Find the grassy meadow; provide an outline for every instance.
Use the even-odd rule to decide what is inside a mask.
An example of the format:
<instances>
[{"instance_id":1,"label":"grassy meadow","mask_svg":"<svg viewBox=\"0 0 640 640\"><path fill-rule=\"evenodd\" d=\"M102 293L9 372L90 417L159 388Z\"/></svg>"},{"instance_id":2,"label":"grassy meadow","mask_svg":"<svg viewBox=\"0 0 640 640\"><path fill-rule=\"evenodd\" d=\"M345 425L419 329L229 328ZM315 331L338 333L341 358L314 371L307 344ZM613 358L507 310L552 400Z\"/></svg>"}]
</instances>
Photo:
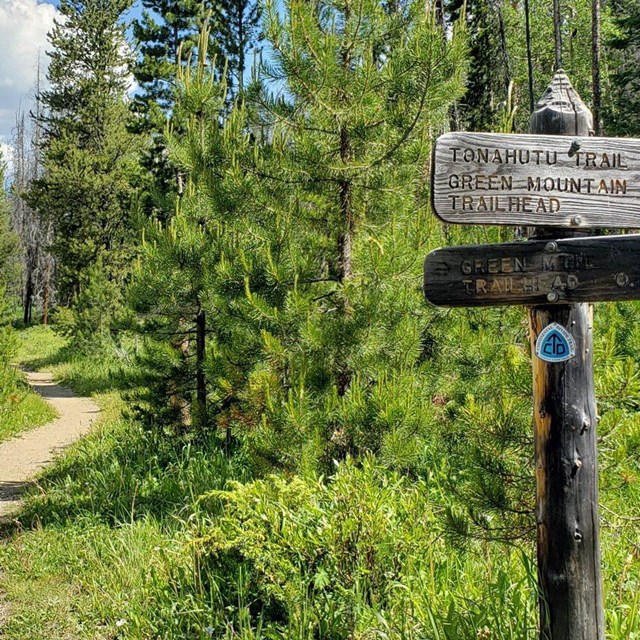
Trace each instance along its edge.
<instances>
[{"instance_id":1,"label":"grassy meadow","mask_svg":"<svg viewBox=\"0 0 640 640\"><path fill-rule=\"evenodd\" d=\"M273 473L256 477L242 456L226 457L214 441L178 441L148 428L134 416L121 397L136 384L136 369L125 351L99 359L75 353L52 330L36 327L21 333L20 359L26 364L53 370L58 378L81 393L91 393L103 409L102 419L91 435L75 445L44 474L29 495L18 521L4 528L0 554L0 589L7 608L4 639L62 638L379 638L453 640L491 639L512 640L535 639L537 614L534 548L526 534L504 542L488 541L473 526L460 535L461 505L450 492L441 472L404 474L389 469L379 457L335 462L332 476ZM620 373L636 365L619 357L598 372L602 411L601 434L602 539L609 639L632 640L640 638L638 499L636 454L640 441L639 421L622 402ZM603 358L609 345L601 339L597 348ZM624 385L637 384L637 378L630 374ZM467 410L483 413L477 402Z\"/></svg>"}]
</instances>

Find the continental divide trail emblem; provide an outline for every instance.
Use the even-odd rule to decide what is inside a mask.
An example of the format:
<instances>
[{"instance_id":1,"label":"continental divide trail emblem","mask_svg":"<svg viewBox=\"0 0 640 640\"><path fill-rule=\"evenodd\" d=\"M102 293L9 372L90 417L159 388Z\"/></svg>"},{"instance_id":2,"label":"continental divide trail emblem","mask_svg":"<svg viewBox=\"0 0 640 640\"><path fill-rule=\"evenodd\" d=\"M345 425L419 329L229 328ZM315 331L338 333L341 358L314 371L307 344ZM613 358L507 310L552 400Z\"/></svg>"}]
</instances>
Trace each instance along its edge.
<instances>
[{"instance_id":1,"label":"continental divide trail emblem","mask_svg":"<svg viewBox=\"0 0 640 640\"><path fill-rule=\"evenodd\" d=\"M536 342L535 349L536 356L542 360L553 363L564 362L574 357L576 353L575 342L572 335L561 325L554 322L549 325L540 333Z\"/></svg>"}]
</instances>

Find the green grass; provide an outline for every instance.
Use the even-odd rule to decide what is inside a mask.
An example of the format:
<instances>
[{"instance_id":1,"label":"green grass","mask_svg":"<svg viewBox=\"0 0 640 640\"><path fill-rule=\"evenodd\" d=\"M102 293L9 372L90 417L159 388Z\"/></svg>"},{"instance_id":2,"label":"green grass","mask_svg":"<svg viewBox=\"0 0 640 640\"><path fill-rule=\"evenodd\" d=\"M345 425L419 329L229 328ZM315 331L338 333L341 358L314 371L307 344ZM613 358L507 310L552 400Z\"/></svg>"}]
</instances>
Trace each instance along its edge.
<instances>
[{"instance_id":1,"label":"green grass","mask_svg":"<svg viewBox=\"0 0 640 640\"><path fill-rule=\"evenodd\" d=\"M14 538L11 542L0 545L0 564L4 571L0 586L11 605L9 622L0 634L8 640L44 638L51 639L109 639L125 637L126 626L131 624L134 607L144 602L151 581L165 579L167 562L166 557L175 545L167 534L152 521L141 521L114 529L108 525L82 522L62 527L39 528Z\"/></svg>"},{"instance_id":2,"label":"green grass","mask_svg":"<svg viewBox=\"0 0 640 640\"><path fill-rule=\"evenodd\" d=\"M19 335L9 327L0 327L0 443L25 431L41 426L56 417L56 413L47 402L31 390L20 371L15 366L17 353L20 341Z\"/></svg>"},{"instance_id":3,"label":"green grass","mask_svg":"<svg viewBox=\"0 0 640 640\"><path fill-rule=\"evenodd\" d=\"M23 381L18 386L14 393L10 395L6 406L0 407L0 443L22 433L46 424L56 417L56 413L50 405L37 394L31 391Z\"/></svg>"},{"instance_id":4,"label":"green grass","mask_svg":"<svg viewBox=\"0 0 640 640\"><path fill-rule=\"evenodd\" d=\"M36 325L18 332L18 342L17 361L30 368L40 370L65 361L64 349L68 344L68 340L56 332L49 326Z\"/></svg>"},{"instance_id":5,"label":"green grass","mask_svg":"<svg viewBox=\"0 0 640 640\"><path fill-rule=\"evenodd\" d=\"M242 478L244 472L205 443L199 445L167 439L122 416L125 406L119 391L135 374L125 358L98 359L71 352L65 341L48 328L36 327L24 331L18 359L27 366L52 371L57 379L80 393L93 396L102 409L101 419L92 433L72 446L39 477L38 486L26 495L19 525L5 525L4 540L0 545L0 589L10 604L10 619L0 634L8 639L33 638L61 639L129 637L129 628L147 628L151 603L169 589L171 568L175 568L178 556L191 555L181 533L202 492L223 487L229 477Z\"/></svg>"}]
</instances>

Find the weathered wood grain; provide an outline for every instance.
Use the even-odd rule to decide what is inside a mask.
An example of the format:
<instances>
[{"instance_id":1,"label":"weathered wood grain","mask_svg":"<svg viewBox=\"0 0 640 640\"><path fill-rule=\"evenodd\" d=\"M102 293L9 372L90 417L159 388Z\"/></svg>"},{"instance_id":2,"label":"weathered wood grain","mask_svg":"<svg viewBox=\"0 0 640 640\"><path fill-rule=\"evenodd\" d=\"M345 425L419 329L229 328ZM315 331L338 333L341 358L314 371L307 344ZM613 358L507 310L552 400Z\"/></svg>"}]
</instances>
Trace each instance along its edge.
<instances>
[{"instance_id":1,"label":"weathered wood grain","mask_svg":"<svg viewBox=\"0 0 640 640\"><path fill-rule=\"evenodd\" d=\"M564 363L552 364L533 356L533 377L538 568L540 591L540 640L605 640L599 533L595 393L593 384L592 309L585 304L554 307L537 307L531 310L531 337L532 351L540 331L554 321L570 330L576 345L576 356Z\"/></svg>"},{"instance_id":2,"label":"weathered wood grain","mask_svg":"<svg viewBox=\"0 0 640 640\"><path fill-rule=\"evenodd\" d=\"M593 314L591 305L583 304L535 306L530 309L530 337L533 354L539 333L552 322L557 322L571 332L576 345L576 357L562 363L548 363L533 355L533 383L538 574L540 591L540 640L605 640L603 599L599 535L596 412L593 371ZM563 72L558 72L532 114L530 130L535 133L588 136L593 122L591 114L579 97ZM591 221L598 216L590 209L583 212ZM553 229L539 229L537 233L548 235ZM557 235L574 233L555 228Z\"/></svg>"},{"instance_id":3,"label":"weathered wood grain","mask_svg":"<svg viewBox=\"0 0 640 640\"><path fill-rule=\"evenodd\" d=\"M466 224L542 225L575 228L640 228L640 140L588 137L588 131L570 136L529 135L454 132L441 136L435 146L433 167L432 206L437 215L447 222Z\"/></svg>"},{"instance_id":4,"label":"weathered wood grain","mask_svg":"<svg viewBox=\"0 0 640 640\"><path fill-rule=\"evenodd\" d=\"M426 299L435 305L452 307L553 304L640 299L640 235L622 235L508 243L492 245L473 245L441 248L432 252L426 258L424 268L424 291Z\"/></svg>"}]
</instances>

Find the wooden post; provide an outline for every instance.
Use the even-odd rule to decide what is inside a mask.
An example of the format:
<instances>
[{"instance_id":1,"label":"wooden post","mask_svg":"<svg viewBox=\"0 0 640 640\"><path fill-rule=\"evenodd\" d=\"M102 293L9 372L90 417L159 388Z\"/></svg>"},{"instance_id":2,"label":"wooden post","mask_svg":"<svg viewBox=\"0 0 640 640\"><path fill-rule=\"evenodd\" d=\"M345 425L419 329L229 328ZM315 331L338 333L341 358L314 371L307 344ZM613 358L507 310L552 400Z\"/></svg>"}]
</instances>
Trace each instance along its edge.
<instances>
[{"instance_id":1,"label":"wooden post","mask_svg":"<svg viewBox=\"0 0 640 640\"><path fill-rule=\"evenodd\" d=\"M540 596L540 640L605 640L599 533L596 440L596 410L593 374L592 306L586 304L531 306L530 319L533 371L538 569ZM592 134L593 124L592 114L576 93L564 72L559 70L531 115L530 133L586 137ZM563 363L547 363L535 355L535 343L540 332L553 321L561 325L574 336L576 356ZM564 237L578 235L579 231L537 228L535 237ZM579 216L575 216L576 229L580 224Z\"/></svg>"}]
</instances>

